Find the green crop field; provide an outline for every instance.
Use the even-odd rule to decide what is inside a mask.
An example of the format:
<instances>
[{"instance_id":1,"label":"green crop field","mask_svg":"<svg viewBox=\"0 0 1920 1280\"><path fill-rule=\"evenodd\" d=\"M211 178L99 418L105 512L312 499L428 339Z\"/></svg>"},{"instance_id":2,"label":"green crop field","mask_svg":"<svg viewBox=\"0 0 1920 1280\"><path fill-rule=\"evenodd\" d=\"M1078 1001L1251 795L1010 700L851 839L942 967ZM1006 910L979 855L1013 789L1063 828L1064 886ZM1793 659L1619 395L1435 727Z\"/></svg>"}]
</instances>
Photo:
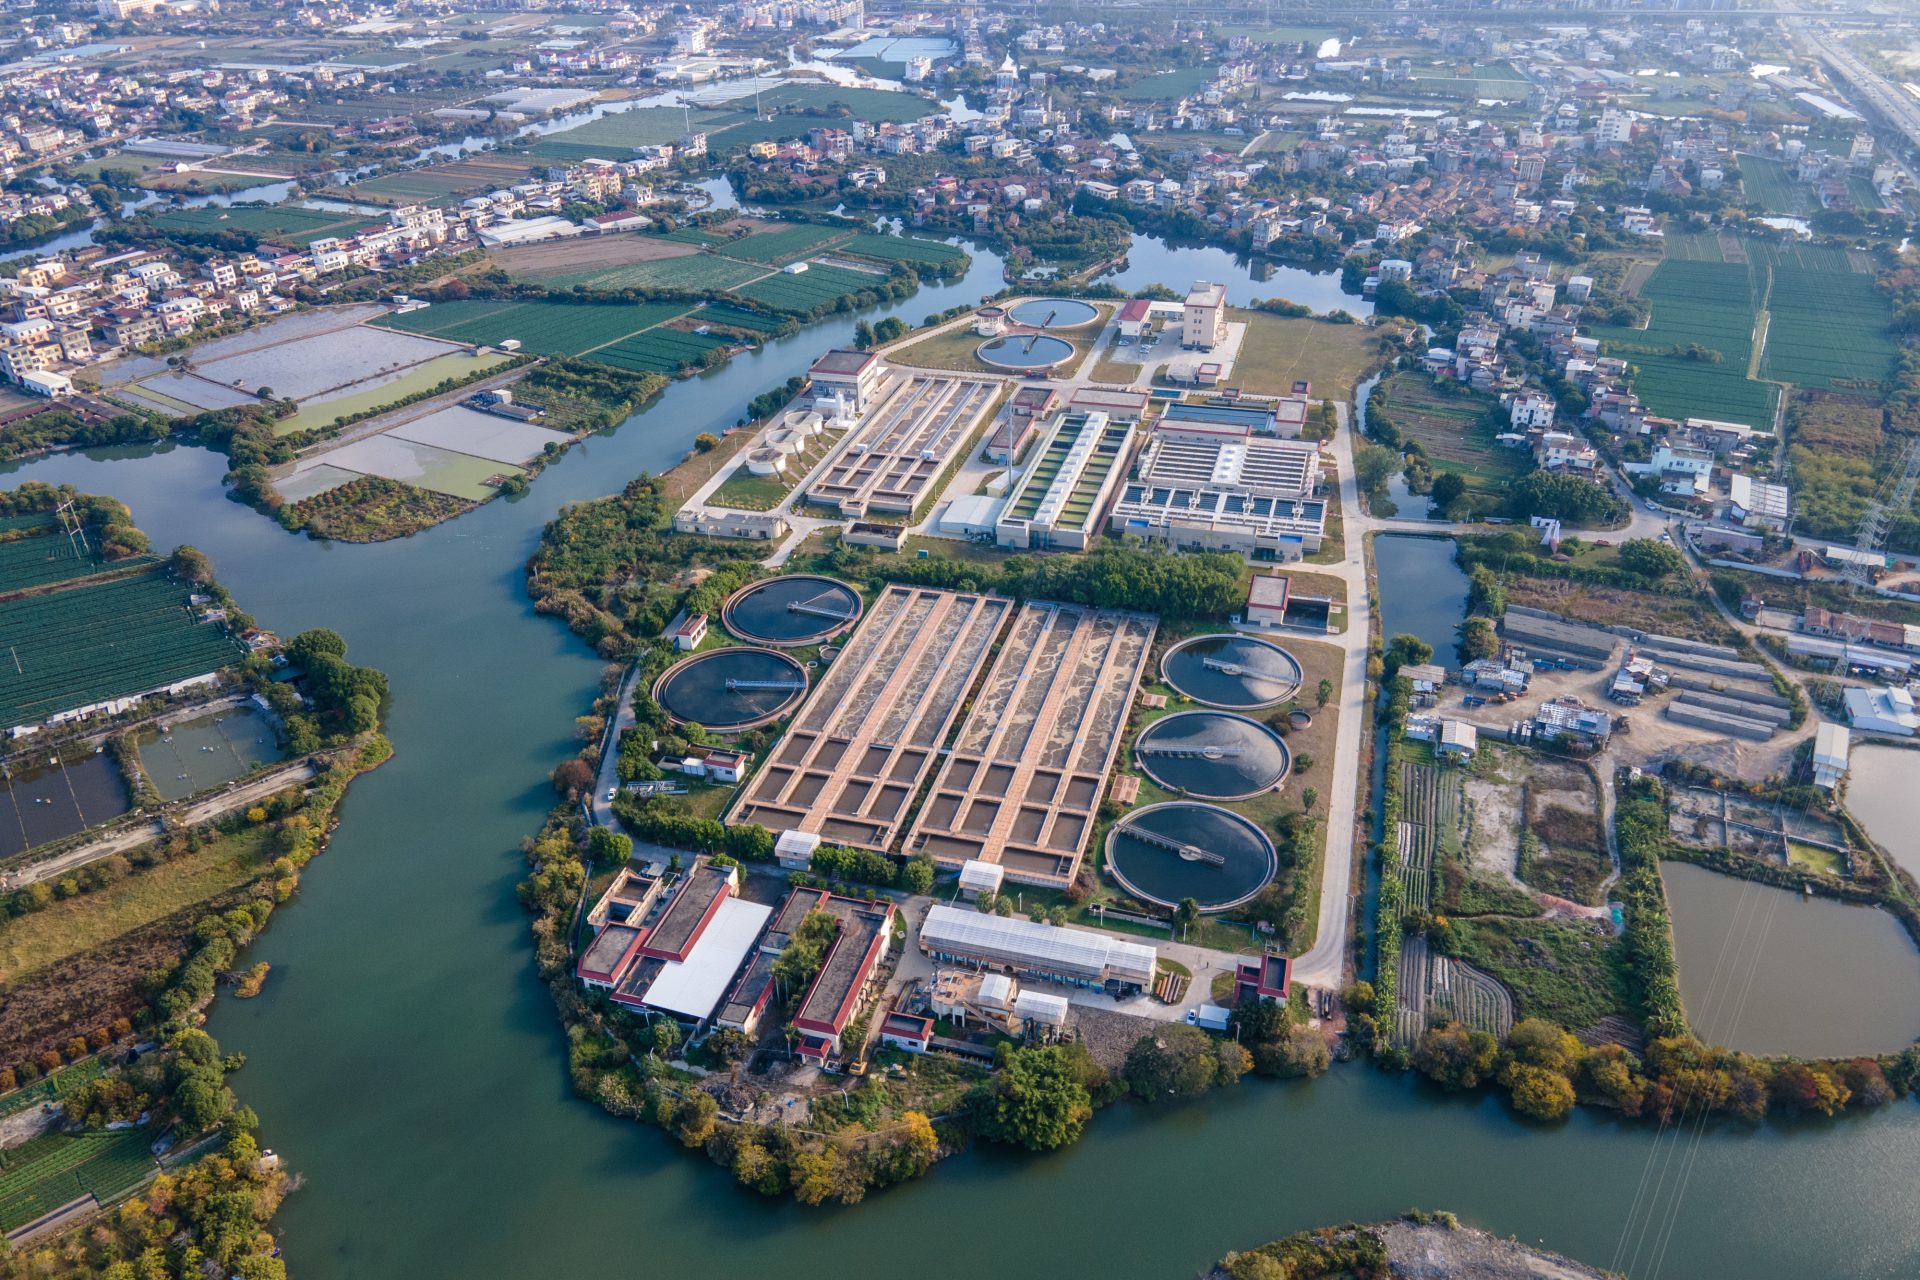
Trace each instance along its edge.
<instances>
[{"instance_id":1,"label":"green crop field","mask_svg":"<svg viewBox=\"0 0 1920 1280\"><path fill-rule=\"evenodd\" d=\"M1156 100L1183 97L1197 94L1211 81L1218 70L1216 66L1202 64L1149 75L1124 87L1120 95L1127 100Z\"/></svg>"},{"instance_id":2,"label":"green crop field","mask_svg":"<svg viewBox=\"0 0 1920 1280\"><path fill-rule=\"evenodd\" d=\"M724 303L707 306L695 314L694 318L706 324L718 325L753 333L768 333L780 328L782 323L780 318Z\"/></svg>"},{"instance_id":3,"label":"green crop field","mask_svg":"<svg viewBox=\"0 0 1920 1280\"><path fill-rule=\"evenodd\" d=\"M847 238L847 232L843 229L806 224L800 224L763 231L717 246L715 252L738 260L777 266L805 257L834 242Z\"/></svg>"},{"instance_id":4,"label":"green crop field","mask_svg":"<svg viewBox=\"0 0 1920 1280\"><path fill-rule=\"evenodd\" d=\"M1811 187L1797 179L1783 162L1767 157L1743 154L1738 157L1744 193L1749 204L1757 205L1769 214L1791 216L1805 215L1814 211L1816 201Z\"/></svg>"},{"instance_id":5,"label":"green crop field","mask_svg":"<svg viewBox=\"0 0 1920 1280\"><path fill-rule=\"evenodd\" d=\"M593 352L586 358L632 372L671 374L698 361L706 352L730 345L723 339L671 329L660 328L639 334Z\"/></svg>"},{"instance_id":6,"label":"green crop field","mask_svg":"<svg viewBox=\"0 0 1920 1280\"><path fill-rule=\"evenodd\" d=\"M688 313L689 307L679 304L577 304L491 300L466 300L439 304L421 310L383 318L380 324L407 332L467 343L495 344L512 338L522 341L524 351L539 355L576 356Z\"/></svg>"},{"instance_id":7,"label":"green crop field","mask_svg":"<svg viewBox=\"0 0 1920 1280\"><path fill-rule=\"evenodd\" d=\"M0 1153L0 1230L9 1232L90 1193L104 1204L140 1185L156 1170L150 1151L151 1136L141 1129L74 1135L50 1133Z\"/></svg>"},{"instance_id":8,"label":"green crop field","mask_svg":"<svg viewBox=\"0 0 1920 1280\"><path fill-rule=\"evenodd\" d=\"M1871 278L1857 273L1782 267L1775 268L1768 306L1771 319L1762 371L1766 377L1800 386L1877 395L1885 391L1899 358L1899 345L1891 334L1888 307Z\"/></svg>"},{"instance_id":9,"label":"green crop field","mask_svg":"<svg viewBox=\"0 0 1920 1280\"><path fill-rule=\"evenodd\" d=\"M91 1056L0 1097L0 1118L14 1115L31 1107L50 1102L55 1102L69 1095L84 1084L100 1076L105 1068L102 1059L97 1056Z\"/></svg>"},{"instance_id":10,"label":"green crop field","mask_svg":"<svg viewBox=\"0 0 1920 1280\"><path fill-rule=\"evenodd\" d=\"M845 108L851 118L875 123L906 123L931 114L939 108L931 98L900 91L866 88L854 88L822 83L797 83L760 94L758 102L763 110L782 110L797 113L824 113L830 116L839 108ZM844 127L844 120L826 117L813 122Z\"/></svg>"},{"instance_id":11,"label":"green crop field","mask_svg":"<svg viewBox=\"0 0 1920 1280\"><path fill-rule=\"evenodd\" d=\"M1737 421L1764 428L1772 421L1775 388L1747 379L1764 274L1755 264L1668 258L1654 273L1640 293L1652 306L1647 328L1595 327L1608 353L1626 358L1636 369L1633 387L1653 412L1678 419L1691 416Z\"/></svg>"},{"instance_id":12,"label":"green crop field","mask_svg":"<svg viewBox=\"0 0 1920 1280\"><path fill-rule=\"evenodd\" d=\"M920 265L937 265L953 261L966 256L965 251L956 246L911 237L873 234L861 234L839 248L844 252L884 261L902 261Z\"/></svg>"},{"instance_id":13,"label":"green crop field","mask_svg":"<svg viewBox=\"0 0 1920 1280\"><path fill-rule=\"evenodd\" d=\"M779 273L732 291L738 296L778 310L805 312L882 283L880 278L836 267L811 265L806 272L798 274Z\"/></svg>"},{"instance_id":14,"label":"green crop field","mask_svg":"<svg viewBox=\"0 0 1920 1280\"><path fill-rule=\"evenodd\" d=\"M154 563L153 557L141 557L109 563L98 557L97 538L90 530L85 544L76 541L64 533L52 512L22 518L27 522L0 532L13 533L15 529L26 530L25 536L14 536L0 542L0 595L68 580L114 569Z\"/></svg>"},{"instance_id":15,"label":"green crop field","mask_svg":"<svg viewBox=\"0 0 1920 1280\"><path fill-rule=\"evenodd\" d=\"M376 177L349 188L349 194L359 198L436 202L458 195L506 187L525 180L533 169L527 162L492 158L469 158L423 168Z\"/></svg>"},{"instance_id":16,"label":"green crop field","mask_svg":"<svg viewBox=\"0 0 1920 1280\"><path fill-rule=\"evenodd\" d=\"M34 723L62 711L135 694L228 667L245 656L245 648L226 631L223 623L195 623L187 602L188 590L157 567L144 573L0 603L0 637L5 637L9 660L0 666L0 726Z\"/></svg>"},{"instance_id":17,"label":"green crop field","mask_svg":"<svg viewBox=\"0 0 1920 1280\"><path fill-rule=\"evenodd\" d=\"M700 291L722 292L758 278L768 272L766 267L736 261L715 255L700 254L686 257L647 261L547 277L546 282L554 288L584 286L591 290L610 291L633 288L670 288Z\"/></svg>"},{"instance_id":18,"label":"green crop field","mask_svg":"<svg viewBox=\"0 0 1920 1280\"><path fill-rule=\"evenodd\" d=\"M635 147L677 143L690 126L695 132L710 132L754 118L751 111L729 110L693 110L688 117L677 107L649 107L613 112L570 129L543 137L529 147L526 153L537 158L574 161L592 158L628 159Z\"/></svg>"},{"instance_id":19,"label":"green crop field","mask_svg":"<svg viewBox=\"0 0 1920 1280\"><path fill-rule=\"evenodd\" d=\"M210 234L229 231L243 232L253 236L303 247L317 239L351 234L362 228L380 224L365 215L306 209L293 206L267 206L238 205L228 208L214 206L162 212L151 216L150 221L156 228L181 234Z\"/></svg>"}]
</instances>

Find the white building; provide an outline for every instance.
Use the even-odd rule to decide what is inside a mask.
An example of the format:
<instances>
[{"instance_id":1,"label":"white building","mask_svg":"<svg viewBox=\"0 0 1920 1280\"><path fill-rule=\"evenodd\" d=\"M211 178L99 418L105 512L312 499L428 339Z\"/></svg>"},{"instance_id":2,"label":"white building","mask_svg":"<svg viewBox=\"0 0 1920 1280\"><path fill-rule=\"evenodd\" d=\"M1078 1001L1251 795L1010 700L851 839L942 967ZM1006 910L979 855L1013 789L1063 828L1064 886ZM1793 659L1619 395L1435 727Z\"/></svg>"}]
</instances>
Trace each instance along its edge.
<instances>
[{"instance_id":1,"label":"white building","mask_svg":"<svg viewBox=\"0 0 1920 1280\"><path fill-rule=\"evenodd\" d=\"M1879 689L1848 688L1843 692L1851 726L1865 733L1911 738L1920 728L1920 713L1916 713L1915 699L1906 687L1887 687Z\"/></svg>"},{"instance_id":2,"label":"white building","mask_svg":"<svg viewBox=\"0 0 1920 1280\"><path fill-rule=\"evenodd\" d=\"M1183 305L1183 347L1210 350L1226 341L1227 331L1225 286L1202 281L1193 285Z\"/></svg>"},{"instance_id":3,"label":"white building","mask_svg":"<svg viewBox=\"0 0 1920 1280\"><path fill-rule=\"evenodd\" d=\"M1815 785L1830 791L1835 789L1848 770L1849 762L1850 734L1847 726L1823 723L1817 729L1812 759L1813 778Z\"/></svg>"}]
</instances>

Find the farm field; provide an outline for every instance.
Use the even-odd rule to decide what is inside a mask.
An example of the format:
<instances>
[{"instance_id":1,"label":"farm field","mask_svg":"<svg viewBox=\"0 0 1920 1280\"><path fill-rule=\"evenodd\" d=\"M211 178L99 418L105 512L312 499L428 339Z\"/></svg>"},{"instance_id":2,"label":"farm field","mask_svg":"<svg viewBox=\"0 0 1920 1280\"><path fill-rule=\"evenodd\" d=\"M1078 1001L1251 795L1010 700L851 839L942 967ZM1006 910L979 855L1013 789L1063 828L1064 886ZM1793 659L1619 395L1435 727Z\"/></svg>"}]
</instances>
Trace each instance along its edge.
<instances>
[{"instance_id":1,"label":"farm field","mask_svg":"<svg viewBox=\"0 0 1920 1280\"><path fill-rule=\"evenodd\" d=\"M965 251L957 246L912 237L861 233L839 248L841 252L892 262L898 261L921 265L938 265L966 257Z\"/></svg>"},{"instance_id":2,"label":"farm field","mask_svg":"<svg viewBox=\"0 0 1920 1280\"><path fill-rule=\"evenodd\" d=\"M1196 65L1148 75L1124 87L1120 94L1126 100L1152 100L1182 97L1197 93L1212 80L1217 71L1214 65Z\"/></svg>"},{"instance_id":3,"label":"farm field","mask_svg":"<svg viewBox=\"0 0 1920 1280\"><path fill-rule=\"evenodd\" d=\"M1770 322L1762 368L1764 377L1805 387L1879 396L1886 391L1899 357L1899 347L1890 330L1891 317L1883 297L1871 278L1854 271L1776 266L1768 299Z\"/></svg>"},{"instance_id":4,"label":"farm field","mask_svg":"<svg viewBox=\"0 0 1920 1280\"><path fill-rule=\"evenodd\" d=\"M1772 421L1775 389L1746 377L1754 355L1754 333L1765 276L1755 264L1670 257L1658 267L1640 293L1652 306L1647 328L1597 326L1593 331L1609 354L1622 356L1635 366L1634 388L1654 412L1675 418L1702 417L1742 422L1764 428Z\"/></svg>"},{"instance_id":5,"label":"farm field","mask_svg":"<svg viewBox=\"0 0 1920 1280\"><path fill-rule=\"evenodd\" d=\"M1470 100L1525 100L1532 85L1509 63L1501 61L1472 67L1465 75L1459 74L1459 67L1451 70L1440 67L1415 68L1410 75L1410 86L1421 91L1441 93Z\"/></svg>"},{"instance_id":6,"label":"farm field","mask_svg":"<svg viewBox=\"0 0 1920 1280\"><path fill-rule=\"evenodd\" d=\"M302 248L318 239L349 234L379 223L363 214L306 209L288 205L274 206L238 205L227 208L208 206L194 209L170 210L150 216L150 225L173 234L202 235L233 231Z\"/></svg>"},{"instance_id":7,"label":"farm field","mask_svg":"<svg viewBox=\"0 0 1920 1280\"><path fill-rule=\"evenodd\" d=\"M355 199L397 203L438 202L457 196L510 186L525 179L534 169L528 162L496 158L473 157L404 172L378 176L349 188L346 194Z\"/></svg>"},{"instance_id":8,"label":"farm field","mask_svg":"<svg viewBox=\"0 0 1920 1280\"><path fill-rule=\"evenodd\" d=\"M1453 394L1443 391L1426 374L1402 371L1385 380L1376 391L1376 397L1384 393L1383 406L1391 423L1410 441L1418 441L1436 471L1449 471L1463 476L1471 493L1499 494L1511 479L1532 469L1526 450L1508 448L1495 442L1496 430L1488 425L1488 414L1499 406L1490 396Z\"/></svg>"},{"instance_id":9,"label":"farm field","mask_svg":"<svg viewBox=\"0 0 1920 1280\"><path fill-rule=\"evenodd\" d=\"M1757 205L1770 215L1801 216L1815 211L1816 205L1812 189L1808 185L1797 180L1783 163L1769 157L1743 154L1738 157L1744 192L1750 205Z\"/></svg>"},{"instance_id":10,"label":"farm field","mask_svg":"<svg viewBox=\"0 0 1920 1280\"><path fill-rule=\"evenodd\" d=\"M592 352L589 359L633 372L648 372L670 375L683 368L696 364L710 351L725 349L730 344L724 339L663 327L632 336Z\"/></svg>"},{"instance_id":11,"label":"farm field","mask_svg":"<svg viewBox=\"0 0 1920 1280\"><path fill-rule=\"evenodd\" d=\"M225 668L244 656L244 647L218 623L195 623L187 605L188 591L158 567L132 576L78 586L0 604L0 635L5 635L15 661L0 669L0 726L36 723L65 710L138 693Z\"/></svg>"},{"instance_id":12,"label":"farm field","mask_svg":"<svg viewBox=\"0 0 1920 1280\"><path fill-rule=\"evenodd\" d=\"M13 1230L89 1193L104 1203L142 1184L157 1167L148 1147L154 1138L147 1130L139 1129L72 1135L48 1133L0 1154L0 1232Z\"/></svg>"},{"instance_id":13,"label":"farm field","mask_svg":"<svg viewBox=\"0 0 1920 1280\"><path fill-rule=\"evenodd\" d=\"M623 159L639 146L677 143L689 127L710 133L727 125L753 119L752 111L695 109L688 117L675 107L646 107L611 113L576 127L542 137L527 148L526 154L543 159L574 161L594 158Z\"/></svg>"},{"instance_id":14,"label":"farm field","mask_svg":"<svg viewBox=\"0 0 1920 1280\"><path fill-rule=\"evenodd\" d=\"M710 254L698 254L549 276L543 282L556 289L580 286L599 291L614 291L632 288L670 288L700 291L723 292L749 283L766 275L769 268Z\"/></svg>"},{"instance_id":15,"label":"farm field","mask_svg":"<svg viewBox=\"0 0 1920 1280\"><path fill-rule=\"evenodd\" d=\"M778 310L808 312L816 307L830 304L839 298L871 288L884 282L884 278L837 267L814 265L804 273L796 275L776 274L733 290L736 295Z\"/></svg>"},{"instance_id":16,"label":"farm field","mask_svg":"<svg viewBox=\"0 0 1920 1280\"><path fill-rule=\"evenodd\" d=\"M0 542L0 595L69 580L111 570L155 563L150 555L106 563L97 553L97 540L89 529L87 542L77 542L64 531L57 517L51 512L16 518L0 531L7 539Z\"/></svg>"},{"instance_id":17,"label":"farm field","mask_svg":"<svg viewBox=\"0 0 1920 1280\"><path fill-rule=\"evenodd\" d=\"M524 350L537 355L576 356L688 313L689 308L681 304L574 304L501 300L465 300L439 304L379 321L382 327L453 341L491 345L510 339L520 339Z\"/></svg>"},{"instance_id":18,"label":"farm field","mask_svg":"<svg viewBox=\"0 0 1920 1280\"><path fill-rule=\"evenodd\" d=\"M772 266L780 266L807 256L826 246L847 238L847 233L844 229L808 224L796 224L759 231L717 247L716 252L735 259Z\"/></svg>"}]
</instances>

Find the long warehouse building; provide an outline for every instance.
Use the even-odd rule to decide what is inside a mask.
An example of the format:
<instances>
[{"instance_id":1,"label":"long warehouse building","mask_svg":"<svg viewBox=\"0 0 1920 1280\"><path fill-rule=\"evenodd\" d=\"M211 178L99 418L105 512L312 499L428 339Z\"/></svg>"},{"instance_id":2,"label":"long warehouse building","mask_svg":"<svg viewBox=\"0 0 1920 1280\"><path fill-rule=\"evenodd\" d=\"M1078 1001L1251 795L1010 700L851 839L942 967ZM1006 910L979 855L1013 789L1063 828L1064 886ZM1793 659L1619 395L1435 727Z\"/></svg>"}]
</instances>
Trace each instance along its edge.
<instances>
[{"instance_id":1,"label":"long warehouse building","mask_svg":"<svg viewBox=\"0 0 1920 1280\"><path fill-rule=\"evenodd\" d=\"M1158 956L1154 947L1086 930L1063 927L936 904L930 908L920 930L920 949L937 962L1003 970L1064 985L1108 990L1117 994L1131 994L1152 987Z\"/></svg>"}]
</instances>

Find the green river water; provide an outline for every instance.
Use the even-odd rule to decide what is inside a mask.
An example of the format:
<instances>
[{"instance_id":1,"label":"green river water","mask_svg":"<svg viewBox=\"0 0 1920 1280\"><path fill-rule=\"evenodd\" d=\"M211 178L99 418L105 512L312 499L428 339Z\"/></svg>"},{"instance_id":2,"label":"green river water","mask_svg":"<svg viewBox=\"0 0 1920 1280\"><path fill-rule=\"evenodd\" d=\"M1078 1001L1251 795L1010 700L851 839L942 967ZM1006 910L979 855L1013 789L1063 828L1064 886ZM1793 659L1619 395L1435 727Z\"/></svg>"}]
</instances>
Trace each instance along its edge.
<instances>
[{"instance_id":1,"label":"green river water","mask_svg":"<svg viewBox=\"0 0 1920 1280\"><path fill-rule=\"evenodd\" d=\"M1178 1280L1224 1252L1314 1224L1386 1217L1412 1206L1449 1207L1476 1224L1644 1277L1899 1277L1920 1275L1920 1106L1828 1124L1710 1129L1695 1142L1586 1114L1545 1130L1518 1122L1493 1098L1453 1099L1358 1065L1306 1086L1251 1082L1194 1106L1154 1112L1124 1105L1099 1116L1079 1146L1043 1159L974 1151L852 1209L805 1210L738 1191L726 1175L652 1130L607 1117L569 1095L562 1036L532 969L527 923L512 894L523 867L517 846L549 806L548 769L572 749L572 720L591 700L601 665L557 622L534 615L523 593L523 564L559 504L614 492L635 472L672 465L697 432L730 424L749 396L784 379L852 328L841 318L676 387L617 434L584 442L518 500L502 500L410 540L357 548L296 538L221 494L222 458L194 447L54 456L0 471L0 482L61 481L124 499L159 548L189 541L206 551L244 606L281 635L324 624L347 636L354 659L390 673L395 759L353 785L331 847L253 953L274 967L261 999L218 1004L211 1030L250 1061L235 1086L264 1119L264 1137L306 1180L279 1217L291 1270L303 1280L484 1280L580 1273L693 1277L1000 1274ZM892 309L910 320L996 286L983 277L928 291Z\"/></svg>"}]
</instances>

